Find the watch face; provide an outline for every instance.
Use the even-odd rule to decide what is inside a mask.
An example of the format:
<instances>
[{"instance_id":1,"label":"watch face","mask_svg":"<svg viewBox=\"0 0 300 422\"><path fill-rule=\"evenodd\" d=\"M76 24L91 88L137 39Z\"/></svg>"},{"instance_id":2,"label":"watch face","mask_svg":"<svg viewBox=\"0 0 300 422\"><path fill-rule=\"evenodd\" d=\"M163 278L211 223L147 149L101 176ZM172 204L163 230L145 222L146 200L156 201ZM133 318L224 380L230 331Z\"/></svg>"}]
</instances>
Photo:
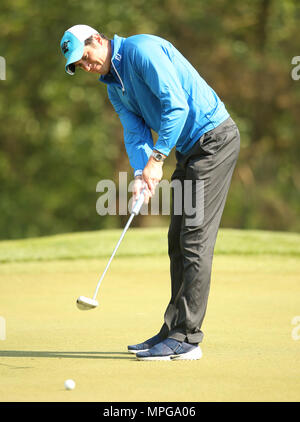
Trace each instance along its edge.
<instances>
[{"instance_id":1,"label":"watch face","mask_svg":"<svg viewBox=\"0 0 300 422\"><path fill-rule=\"evenodd\" d=\"M163 155L159 153L153 153L153 157L154 155L155 160L159 161L163 161L164 159Z\"/></svg>"}]
</instances>

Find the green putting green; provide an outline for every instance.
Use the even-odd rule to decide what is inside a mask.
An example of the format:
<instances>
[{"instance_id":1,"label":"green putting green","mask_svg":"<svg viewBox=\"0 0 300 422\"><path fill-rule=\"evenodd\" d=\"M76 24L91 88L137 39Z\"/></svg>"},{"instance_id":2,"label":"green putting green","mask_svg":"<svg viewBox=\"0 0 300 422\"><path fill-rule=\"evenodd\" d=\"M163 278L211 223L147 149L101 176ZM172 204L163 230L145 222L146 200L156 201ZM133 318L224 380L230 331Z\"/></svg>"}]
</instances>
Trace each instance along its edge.
<instances>
[{"instance_id":1,"label":"green putting green","mask_svg":"<svg viewBox=\"0 0 300 422\"><path fill-rule=\"evenodd\" d=\"M170 288L166 228L154 229L130 229L123 241L100 288L98 299L100 308L86 312L79 311L74 303L79 295L92 296L98 280L120 235L122 230L91 232L24 240L0 242L0 316L6 327L6 338L0 340L0 401L147 401L197 402L206 401L300 401L299 357L300 353L300 330L292 321L300 312L300 234L251 231L220 230L213 265L211 289L204 326L203 357L200 361L140 362L127 352L127 345L142 341L156 333L163 321L163 314L169 300ZM77 382L74 391L66 391L63 384L67 378Z\"/></svg>"}]
</instances>

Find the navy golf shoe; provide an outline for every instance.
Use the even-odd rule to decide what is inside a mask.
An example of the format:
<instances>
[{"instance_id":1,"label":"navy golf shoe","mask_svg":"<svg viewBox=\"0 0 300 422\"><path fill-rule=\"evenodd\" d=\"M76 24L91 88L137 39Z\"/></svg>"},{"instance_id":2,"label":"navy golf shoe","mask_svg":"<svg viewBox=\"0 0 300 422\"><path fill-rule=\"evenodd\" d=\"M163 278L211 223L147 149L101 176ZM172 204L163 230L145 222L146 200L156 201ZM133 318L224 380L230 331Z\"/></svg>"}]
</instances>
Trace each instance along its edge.
<instances>
[{"instance_id":1,"label":"navy golf shoe","mask_svg":"<svg viewBox=\"0 0 300 422\"><path fill-rule=\"evenodd\" d=\"M168 338L155 345L147 351L137 352L136 356L138 360L146 360L150 361L155 360L199 360L202 356L202 352L198 344L190 344L185 342L181 342L171 338Z\"/></svg>"},{"instance_id":2,"label":"navy golf shoe","mask_svg":"<svg viewBox=\"0 0 300 422\"><path fill-rule=\"evenodd\" d=\"M154 336L142 343L137 344L128 346L128 351L131 353L143 352L147 351L152 347L162 341L162 339L158 334Z\"/></svg>"}]
</instances>

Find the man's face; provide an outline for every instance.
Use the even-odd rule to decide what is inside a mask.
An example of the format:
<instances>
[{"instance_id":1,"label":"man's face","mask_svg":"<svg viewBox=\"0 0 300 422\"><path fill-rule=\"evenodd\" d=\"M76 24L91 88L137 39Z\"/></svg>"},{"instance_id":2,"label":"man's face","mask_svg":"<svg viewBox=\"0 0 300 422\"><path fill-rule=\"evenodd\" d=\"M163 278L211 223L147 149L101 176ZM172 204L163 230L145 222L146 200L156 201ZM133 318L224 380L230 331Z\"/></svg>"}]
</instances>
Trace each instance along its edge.
<instances>
[{"instance_id":1,"label":"man's face","mask_svg":"<svg viewBox=\"0 0 300 422\"><path fill-rule=\"evenodd\" d=\"M82 58L78 61L74 63L76 67L78 67L89 73L95 73L99 74L104 75L108 73L110 68L110 63L109 48L110 44L109 41L103 39L99 36L95 34L93 44L85 46L84 51Z\"/></svg>"}]
</instances>

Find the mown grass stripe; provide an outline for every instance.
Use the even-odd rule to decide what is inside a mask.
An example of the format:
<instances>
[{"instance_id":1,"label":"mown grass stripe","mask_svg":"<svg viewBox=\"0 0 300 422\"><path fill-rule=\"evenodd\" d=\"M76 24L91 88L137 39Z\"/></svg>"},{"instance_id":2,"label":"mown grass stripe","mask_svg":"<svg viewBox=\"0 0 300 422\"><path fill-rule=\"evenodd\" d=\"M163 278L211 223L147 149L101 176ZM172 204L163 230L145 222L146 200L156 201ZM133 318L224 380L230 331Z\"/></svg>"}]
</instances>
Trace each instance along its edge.
<instances>
[{"instance_id":1,"label":"mown grass stripe","mask_svg":"<svg viewBox=\"0 0 300 422\"><path fill-rule=\"evenodd\" d=\"M110 256L121 234L121 230L108 230L63 234L38 238L2 241L0 243L0 262L17 262L63 260L88 259L102 258ZM293 233L247 230L221 229L216 243L215 254L226 255L277 255L300 256L300 234ZM127 233L117 253L119 257L158 256L167 255L167 228L131 228Z\"/></svg>"}]
</instances>

